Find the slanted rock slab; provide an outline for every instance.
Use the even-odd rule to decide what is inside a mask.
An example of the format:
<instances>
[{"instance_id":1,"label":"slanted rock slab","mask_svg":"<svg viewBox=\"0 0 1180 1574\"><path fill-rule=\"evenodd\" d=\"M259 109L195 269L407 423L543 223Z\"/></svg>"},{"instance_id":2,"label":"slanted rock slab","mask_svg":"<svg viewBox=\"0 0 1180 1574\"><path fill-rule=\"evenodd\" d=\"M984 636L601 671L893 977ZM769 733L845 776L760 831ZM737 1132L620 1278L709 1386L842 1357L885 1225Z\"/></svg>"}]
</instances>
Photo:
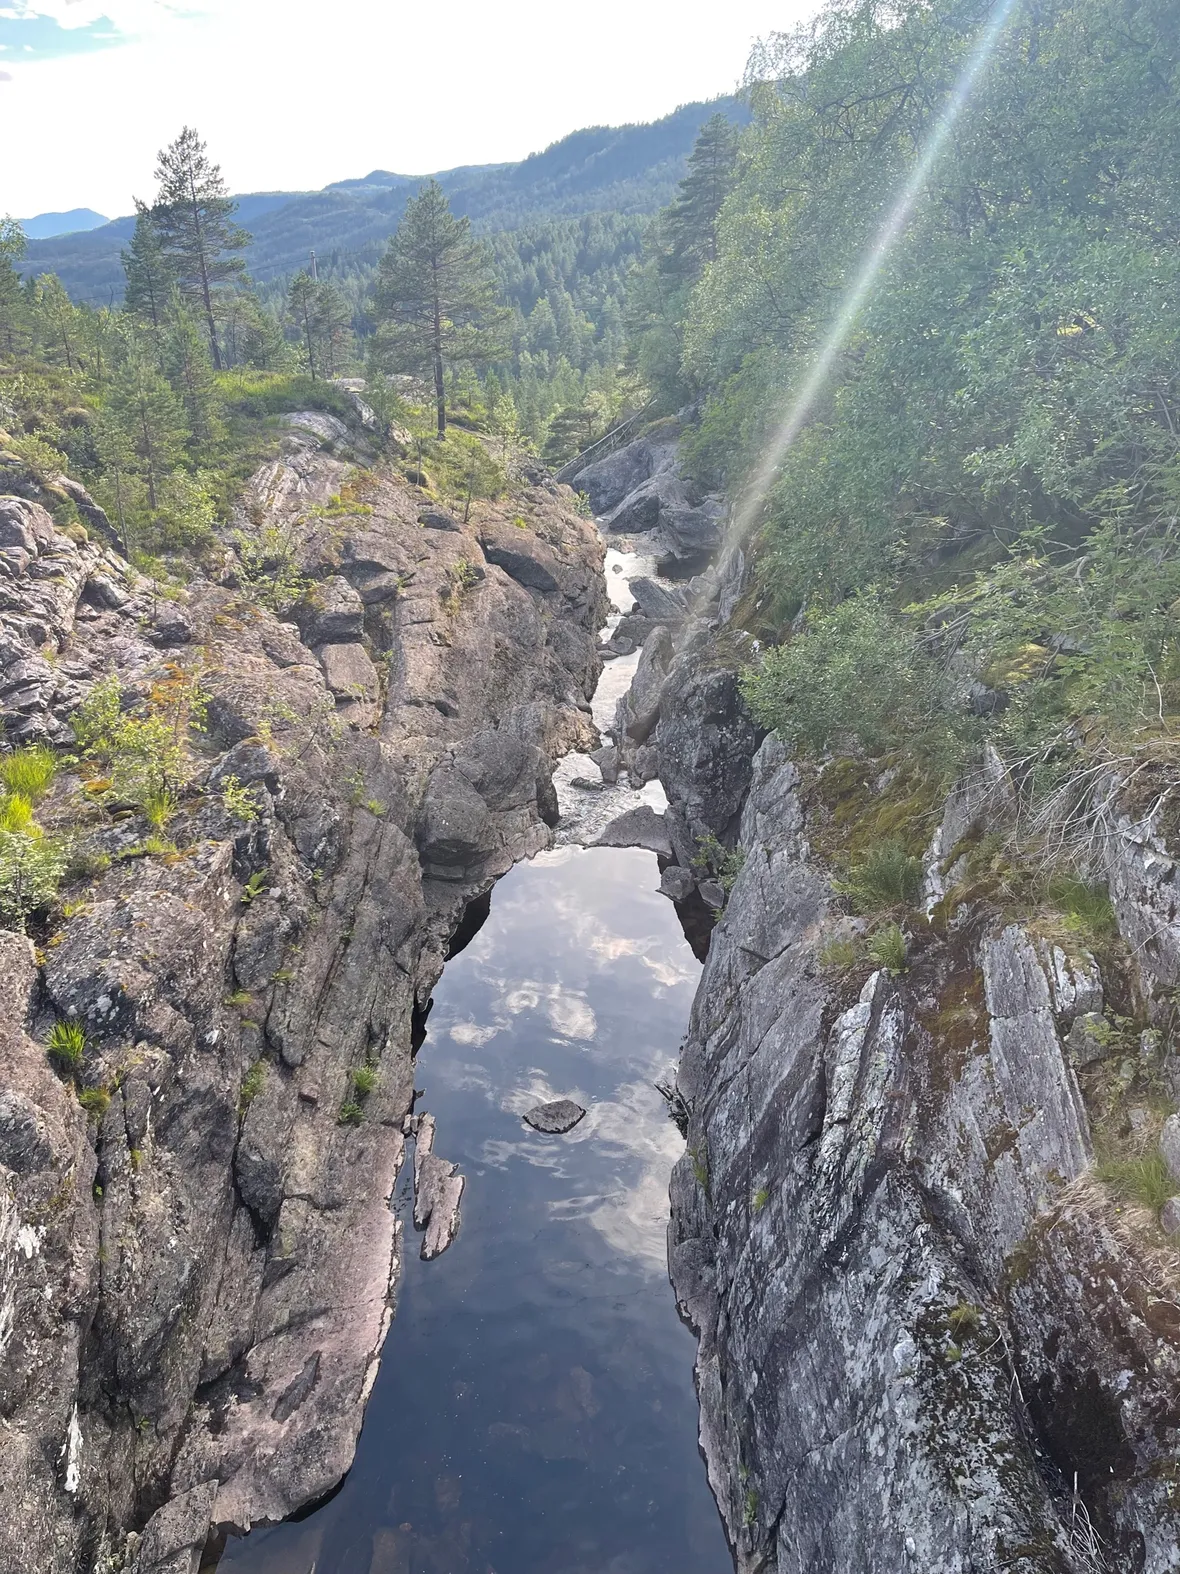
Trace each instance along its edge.
<instances>
[{"instance_id":1,"label":"slanted rock slab","mask_svg":"<svg viewBox=\"0 0 1180 1574\"><path fill-rule=\"evenodd\" d=\"M639 847L655 852L658 856L670 859L673 855L671 841L663 817L648 805L642 805L619 816L608 824L592 845L603 847Z\"/></svg>"},{"instance_id":2,"label":"slanted rock slab","mask_svg":"<svg viewBox=\"0 0 1180 1574\"><path fill-rule=\"evenodd\" d=\"M586 1110L571 1099L562 1099L538 1105L524 1114L524 1121L536 1130L548 1134L565 1134L574 1128L585 1116Z\"/></svg>"}]
</instances>

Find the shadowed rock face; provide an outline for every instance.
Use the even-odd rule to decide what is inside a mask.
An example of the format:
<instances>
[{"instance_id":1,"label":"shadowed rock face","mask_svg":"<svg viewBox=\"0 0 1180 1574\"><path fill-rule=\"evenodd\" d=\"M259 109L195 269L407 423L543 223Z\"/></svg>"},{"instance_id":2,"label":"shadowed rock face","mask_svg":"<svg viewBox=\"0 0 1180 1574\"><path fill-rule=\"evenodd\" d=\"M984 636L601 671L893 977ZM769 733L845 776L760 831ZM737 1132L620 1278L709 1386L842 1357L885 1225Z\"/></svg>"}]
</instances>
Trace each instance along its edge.
<instances>
[{"instance_id":1,"label":"shadowed rock face","mask_svg":"<svg viewBox=\"0 0 1180 1574\"><path fill-rule=\"evenodd\" d=\"M740 828L745 860L712 941L680 1069L679 1089L691 1112L688 1153L673 1176L670 1266L681 1306L698 1330L702 1444L741 1569L837 1569L869 1574L1001 1567L1019 1551L1021 1567L1056 1573L1108 1567L1164 1572L1180 1562L1180 1515L1166 1484L1180 1461L1180 1331L1166 1263L1093 1180L1090 1124L1064 1040L1078 1015L1101 1005L1101 986L1091 957L1069 957L994 913L962 914L953 935L931 935L898 978L880 970L843 985L818 958L838 922L828 879L811 858L799 772L774 738L760 747ZM1075 1471L1082 1500L1107 1545L1110 1564L1086 1562L1072 1490ZM1141 881L1134 911L1157 901ZM1129 889L1134 852L1121 865Z\"/></svg>"},{"instance_id":2,"label":"shadowed rock face","mask_svg":"<svg viewBox=\"0 0 1180 1574\"><path fill-rule=\"evenodd\" d=\"M592 526L567 510L568 495L539 478L528 492L447 531L422 526L423 495L395 476L374 476L356 520L312 511L340 493L351 472L309 419L252 481L242 509L292 532L313 593L288 623L237 586L232 558L221 583L198 580L166 607L108 546L69 541L36 503L0 499L0 718L9 740L68 741L71 712L104 671L145 697L173 660L198 666L211 703L197 786L167 828L180 857L118 859L145 831L78 808L65 781L44 809L48 819L90 814L87 836L113 859L39 955L22 936L0 932L0 1435L0 1565L64 1574L122 1555L142 1574L192 1574L209 1533L281 1518L331 1489L348 1468L384 1338L402 1245L389 1206L412 1098L411 1017L425 1004L464 906L521 856L547 844L553 759L571 745L594 746L585 706L599 669L593 639L605 616L600 545ZM85 1084L111 1091L107 1110L90 1118L48 1064L43 1042L54 1017L72 1014L86 1025ZM457 1214L461 1177L435 1176L428 1250L441 1250ZM544 566L545 573L511 572L483 554L481 532ZM378 1071L358 1125L337 1120L363 1064ZM223 799L230 778L256 798L254 819L234 818Z\"/></svg>"}]
</instances>

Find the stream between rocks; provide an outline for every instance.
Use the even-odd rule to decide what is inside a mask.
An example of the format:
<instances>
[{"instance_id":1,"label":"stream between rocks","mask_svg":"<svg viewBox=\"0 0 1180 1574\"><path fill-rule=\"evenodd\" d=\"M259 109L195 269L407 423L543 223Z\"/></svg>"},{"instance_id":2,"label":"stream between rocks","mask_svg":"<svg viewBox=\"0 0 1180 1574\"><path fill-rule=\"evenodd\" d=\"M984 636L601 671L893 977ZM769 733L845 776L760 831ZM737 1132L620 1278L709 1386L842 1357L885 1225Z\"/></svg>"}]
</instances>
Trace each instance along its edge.
<instances>
[{"instance_id":1,"label":"stream between rocks","mask_svg":"<svg viewBox=\"0 0 1180 1574\"><path fill-rule=\"evenodd\" d=\"M401 1221L403 1262L394 1317L352 1469L336 1495L306 1516L228 1543L219 1574L678 1574L728 1574L733 1565L698 1450L693 1337L679 1320L666 1269L667 1179L684 1143L655 1084L673 1069L700 972L671 903L659 894L656 856L642 850L586 847L611 819L642 803L664 808L661 787L593 786L599 770L587 756L568 756L554 773L562 815L553 849L519 865L496 885L482 927L460 937L437 989L417 1063L418 1109L435 1117L439 1147L466 1178L459 1235L440 1258L422 1263L413 1222L412 1163L405 1163L393 1202ZM587 1109L586 1117L565 1135L540 1135L521 1119L535 1104L568 1096ZM636 666L637 655L607 662L594 701L595 721L605 730ZM651 571L639 558L609 551L605 571L616 615L630 607L629 577Z\"/></svg>"}]
</instances>

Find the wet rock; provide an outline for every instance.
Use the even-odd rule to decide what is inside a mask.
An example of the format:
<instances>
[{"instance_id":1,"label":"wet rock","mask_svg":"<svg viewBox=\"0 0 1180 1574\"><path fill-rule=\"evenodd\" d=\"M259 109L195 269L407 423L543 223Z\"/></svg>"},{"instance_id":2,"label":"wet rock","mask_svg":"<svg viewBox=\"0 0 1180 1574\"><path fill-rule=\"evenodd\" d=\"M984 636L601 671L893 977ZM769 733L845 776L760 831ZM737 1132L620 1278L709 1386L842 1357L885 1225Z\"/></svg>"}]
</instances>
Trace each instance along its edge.
<instances>
[{"instance_id":1,"label":"wet rock","mask_svg":"<svg viewBox=\"0 0 1180 1574\"><path fill-rule=\"evenodd\" d=\"M645 643L629 691L618 703L614 725L616 740L626 738L631 744L644 743L650 735L659 715L660 693L674 654L673 642L667 628L657 627Z\"/></svg>"},{"instance_id":2,"label":"wet rock","mask_svg":"<svg viewBox=\"0 0 1180 1574\"><path fill-rule=\"evenodd\" d=\"M465 1182L453 1164L430 1152L423 1156L418 1164L416 1155L416 1184L414 1217L416 1226L425 1231L421 1249L422 1260L431 1260L446 1250L457 1234L460 1220L460 1205Z\"/></svg>"},{"instance_id":3,"label":"wet rock","mask_svg":"<svg viewBox=\"0 0 1180 1574\"><path fill-rule=\"evenodd\" d=\"M659 892L677 903L687 900L694 892L697 882L691 871L676 865L670 865L662 871Z\"/></svg>"},{"instance_id":4,"label":"wet rock","mask_svg":"<svg viewBox=\"0 0 1180 1574\"><path fill-rule=\"evenodd\" d=\"M655 626L653 620L641 614L632 612L624 615L615 627L614 640L630 640L635 647L642 647Z\"/></svg>"},{"instance_id":5,"label":"wet rock","mask_svg":"<svg viewBox=\"0 0 1180 1574\"><path fill-rule=\"evenodd\" d=\"M657 749L650 745L640 745L631 756L627 767L632 786L639 788L660 776L660 758Z\"/></svg>"},{"instance_id":6,"label":"wet rock","mask_svg":"<svg viewBox=\"0 0 1180 1574\"><path fill-rule=\"evenodd\" d=\"M590 845L598 847L642 848L651 851L664 858L672 858L672 848L670 838L662 816L648 805L642 805L616 817Z\"/></svg>"},{"instance_id":7,"label":"wet rock","mask_svg":"<svg viewBox=\"0 0 1180 1574\"><path fill-rule=\"evenodd\" d=\"M550 1134L565 1134L574 1128L585 1116L586 1110L571 1099L566 1098L538 1105L526 1112L523 1117L525 1122L539 1132Z\"/></svg>"}]
</instances>

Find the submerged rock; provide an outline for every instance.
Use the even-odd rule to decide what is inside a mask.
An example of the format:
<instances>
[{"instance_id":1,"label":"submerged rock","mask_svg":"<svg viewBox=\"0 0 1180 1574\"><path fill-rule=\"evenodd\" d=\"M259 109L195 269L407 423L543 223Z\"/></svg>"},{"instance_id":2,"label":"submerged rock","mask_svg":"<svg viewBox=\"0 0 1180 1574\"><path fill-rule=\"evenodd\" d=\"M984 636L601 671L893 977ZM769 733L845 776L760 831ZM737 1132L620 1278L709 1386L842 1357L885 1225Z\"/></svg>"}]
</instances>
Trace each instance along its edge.
<instances>
[{"instance_id":1,"label":"submerged rock","mask_svg":"<svg viewBox=\"0 0 1180 1574\"><path fill-rule=\"evenodd\" d=\"M585 1116L587 1110L568 1098L538 1105L524 1114L523 1120L537 1131L548 1134L565 1134L574 1128Z\"/></svg>"}]
</instances>

